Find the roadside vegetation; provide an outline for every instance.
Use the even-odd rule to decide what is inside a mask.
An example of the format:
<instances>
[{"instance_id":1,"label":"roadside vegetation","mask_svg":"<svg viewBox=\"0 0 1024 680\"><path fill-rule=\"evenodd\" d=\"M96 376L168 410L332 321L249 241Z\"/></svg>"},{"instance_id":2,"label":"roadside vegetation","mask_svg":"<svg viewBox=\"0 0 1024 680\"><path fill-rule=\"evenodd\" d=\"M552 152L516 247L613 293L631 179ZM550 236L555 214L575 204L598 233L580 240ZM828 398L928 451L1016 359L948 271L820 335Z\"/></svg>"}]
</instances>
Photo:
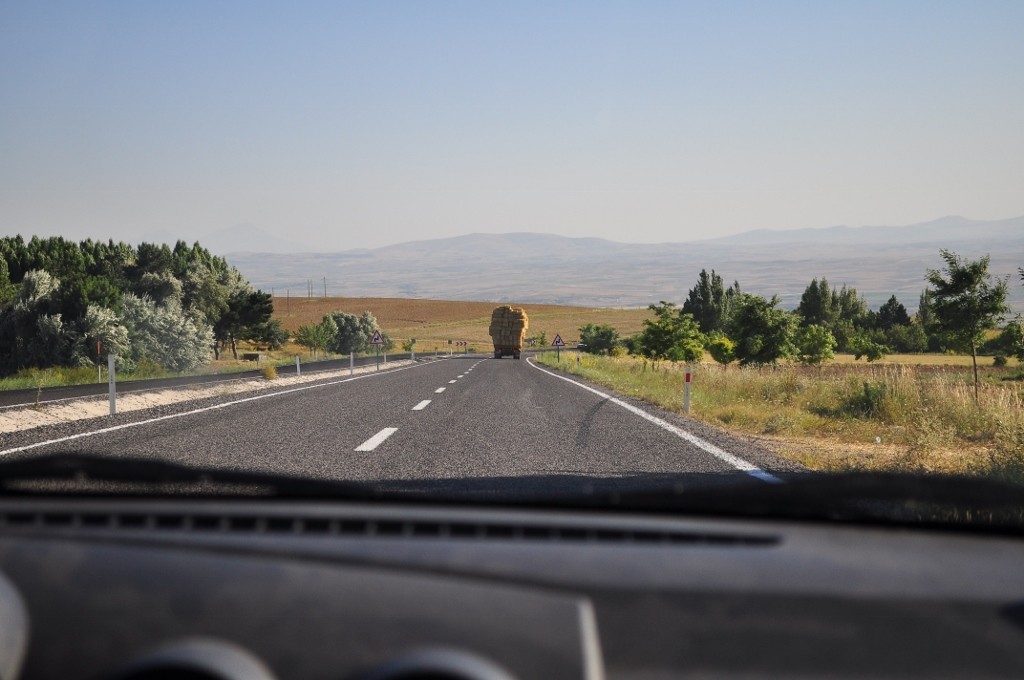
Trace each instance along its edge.
<instances>
[{"instance_id":1,"label":"roadside vegetation","mask_svg":"<svg viewBox=\"0 0 1024 680\"><path fill-rule=\"evenodd\" d=\"M135 247L128 244L87 240L76 243L58 237L25 241L21 236L0 238L0 375L12 375L27 371L34 377L50 369L73 369L94 369L113 353L119 371L147 373L147 364L172 373L192 372L229 349L236 360L238 343L246 340L279 347L288 336L272 317L272 296L253 289L237 270L196 243L190 246L180 240L174 247L145 243Z\"/></svg>"},{"instance_id":2,"label":"roadside vegetation","mask_svg":"<svg viewBox=\"0 0 1024 680\"><path fill-rule=\"evenodd\" d=\"M944 269L927 271L917 313L913 318L894 296L874 312L851 287L832 288L826 279L813 279L793 313L780 309L778 301L742 292L737 282L726 288L720 275L703 271L681 308L668 301L649 306L653 316L639 333L621 338L614 328L596 325L580 327L581 348L559 360L547 353L540 361L678 412L682 405L682 371L686 363L695 369L691 416L761 439L779 453L817 470L924 471L993 476L1024 483L1024 328L1019 317L1005 324L1008 281L988 274L988 257L971 262L943 250ZM905 354L898 363L886 358L892 351L915 354ZM977 357L989 354L988 367Z\"/></svg>"},{"instance_id":3,"label":"roadside vegetation","mask_svg":"<svg viewBox=\"0 0 1024 680\"><path fill-rule=\"evenodd\" d=\"M781 455L819 471L891 471L986 475L1024 483L1024 384L1016 361L1003 368L982 367L979 400L975 400L970 372L955 366L870 365L849 363L827 365L820 369L790 362L773 366L722 366L709 359L694 364L690 416L751 437ZM605 356L563 351L558 362L555 353L542 354L538 361L676 412L682 412L684 363L655 362L637 356Z\"/></svg>"},{"instance_id":4,"label":"roadside vegetation","mask_svg":"<svg viewBox=\"0 0 1024 680\"><path fill-rule=\"evenodd\" d=\"M873 311L855 289L815 277L806 288L795 311L783 310L778 300L744 292L736 280L728 286L718 273L703 271L681 305L666 300L643 309L606 309L531 304L528 346L547 348L557 334L578 352L562 352L560 367L622 392L673 409L681 408L682 367L696 367L691 415L760 440L779 453L819 470L905 470L987 475L1024 482L1024 322L1006 318L1008 280L990 276L987 257L971 262L943 250L944 269L923 272L923 290L913 316L894 296ZM454 348L448 341L466 341L469 351L490 349L487 326L494 303L360 298L277 298L252 288L234 268L198 245L141 245L0 237L0 389L38 388L105 380L106 353L116 354L120 380L260 369L271 380L277 367L294 362L376 352L369 338L380 332L383 352L444 353ZM556 363L554 353L540 360Z\"/></svg>"}]
</instances>

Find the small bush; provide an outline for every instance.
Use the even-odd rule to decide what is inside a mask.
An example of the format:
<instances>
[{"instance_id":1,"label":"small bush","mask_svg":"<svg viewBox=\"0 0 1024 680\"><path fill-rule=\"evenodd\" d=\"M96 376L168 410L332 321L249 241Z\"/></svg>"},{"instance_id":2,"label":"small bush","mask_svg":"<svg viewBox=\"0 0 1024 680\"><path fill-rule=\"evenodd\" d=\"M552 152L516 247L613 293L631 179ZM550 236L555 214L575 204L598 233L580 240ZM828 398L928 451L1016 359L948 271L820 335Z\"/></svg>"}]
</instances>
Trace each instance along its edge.
<instances>
[{"instance_id":1,"label":"small bush","mask_svg":"<svg viewBox=\"0 0 1024 680\"><path fill-rule=\"evenodd\" d=\"M277 371L275 365L268 364L263 366L260 370L263 377L268 380L272 380L276 379L277 375Z\"/></svg>"},{"instance_id":2,"label":"small bush","mask_svg":"<svg viewBox=\"0 0 1024 680\"><path fill-rule=\"evenodd\" d=\"M1007 364L1007 358L1002 355L997 355L993 357L993 367L1005 367Z\"/></svg>"},{"instance_id":3,"label":"small bush","mask_svg":"<svg viewBox=\"0 0 1024 680\"><path fill-rule=\"evenodd\" d=\"M872 384L868 382L863 382L863 392L855 393L845 399L840 408L841 413L858 418L870 418L878 412L886 395L886 387L885 383Z\"/></svg>"}]
</instances>

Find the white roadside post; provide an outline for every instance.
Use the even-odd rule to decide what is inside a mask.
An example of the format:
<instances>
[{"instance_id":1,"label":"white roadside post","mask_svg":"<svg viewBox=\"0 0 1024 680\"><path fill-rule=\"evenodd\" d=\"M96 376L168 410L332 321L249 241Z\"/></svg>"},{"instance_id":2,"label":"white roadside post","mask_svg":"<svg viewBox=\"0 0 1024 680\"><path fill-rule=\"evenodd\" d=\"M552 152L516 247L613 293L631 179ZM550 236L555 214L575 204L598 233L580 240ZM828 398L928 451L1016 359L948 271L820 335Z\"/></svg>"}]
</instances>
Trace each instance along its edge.
<instances>
[{"instance_id":1,"label":"white roadside post","mask_svg":"<svg viewBox=\"0 0 1024 680\"><path fill-rule=\"evenodd\" d=\"M354 351L350 351L350 376L354 374Z\"/></svg>"},{"instance_id":2,"label":"white roadside post","mask_svg":"<svg viewBox=\"0 0 1024 680\"><path fill-rule=\"evenodd\" d=\"M116 387L115 364L115 358L113 354L108 354L108 374L109 396L109 411L110 415L116 415Z\"/></svg>"},{"instance_id":3,"label":"white roadside post","mask_svg":"<svg viewBox=\"0 0 1024 680\"><path fill-rule=\"evenodd\" d=\"M685 414L689 414L690 410L691 386L692 373L691 368L687 365L685 372L684 395L684 400L683 409Z\"/></svg>"},{"instance_id":4,"label":"white roadside post","mask_svg":"<svg viewBox=\"0 0 1024 680\"><path fill-rule=\"evenodd\" d=\"M301 376L301 370L300 359L299 355L295 355L296 374L297 376Z\"/></svg>"}]
</instances>

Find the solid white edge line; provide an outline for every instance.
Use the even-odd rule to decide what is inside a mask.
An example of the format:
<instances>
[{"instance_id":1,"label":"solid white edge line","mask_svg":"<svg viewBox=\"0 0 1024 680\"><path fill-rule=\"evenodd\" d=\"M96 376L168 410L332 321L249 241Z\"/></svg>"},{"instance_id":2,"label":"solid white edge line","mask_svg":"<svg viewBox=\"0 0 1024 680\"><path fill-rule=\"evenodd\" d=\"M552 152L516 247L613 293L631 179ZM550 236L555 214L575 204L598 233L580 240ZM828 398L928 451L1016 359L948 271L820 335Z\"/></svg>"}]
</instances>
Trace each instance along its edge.
<instances>
[{"instance_id":1,"label":"solid white edge line","mask_svg":"<svg viewBox=\"0 0 1024 680\"><path fill-rule=\"evenodd\" d=\"M420 402L411 409L414 411L418 411L422 410L431 403L431 400L427 399L429 400L424 400Z\"/></svg>"},{"instance_id":2,"label":"solid white edge line","mask_svg":"<svg viewBox=\"0 0 1024 680\"><path fill-rule=\"evenodd\" d=\"M446 387L441 387L437 389L436 388L435 393L439 394L444 392L446 389Z\"/></svg>"},{"instance_id":3,"label":"solid white edge line","mask_svg":"<svg viewBox=\"0 0 1024 680\"><path fill-rule=\"evenodd\" d=\"M392 427L388 427L382 429L377 433L354 449L354 451L361 452L367 452L372 451L397 431L398 428Z\"/></svg>"},{"instance_id":4,"label":"solid white edge line","mask_svg":"<svg viewBox=\"0 0 1024 680\"><path fill-rule=\"evenodd\" d=\"M536 369L550 376L570 383L601 397L654 424L679 437L728 464L749 475L768 483L783 483L782 479L763 470L743 459L727 452L720 448L666 421L624 401L602 392L582 383L554 373L538 366L530 358L526 362Z\"/></svg>"},{"instance_id":5,"label":"solid white edge line","mask_svg":"<svg viewBox=\"0 0 1024 680\"><path fill-rule=\"evenodd\" d=\"M361 375L334 381L312 384L271 393L267 393L179 413L172 414L76 434L44 441L0 451L0 456L29 450L53 444L80 439L116 431L215 410L235 405L307 390L336 385L362 379L392 374L397 372L416 368L430 364L416 364L399 368L395 368L381 372L369 372Z\"/></svg>"}]
</instances>

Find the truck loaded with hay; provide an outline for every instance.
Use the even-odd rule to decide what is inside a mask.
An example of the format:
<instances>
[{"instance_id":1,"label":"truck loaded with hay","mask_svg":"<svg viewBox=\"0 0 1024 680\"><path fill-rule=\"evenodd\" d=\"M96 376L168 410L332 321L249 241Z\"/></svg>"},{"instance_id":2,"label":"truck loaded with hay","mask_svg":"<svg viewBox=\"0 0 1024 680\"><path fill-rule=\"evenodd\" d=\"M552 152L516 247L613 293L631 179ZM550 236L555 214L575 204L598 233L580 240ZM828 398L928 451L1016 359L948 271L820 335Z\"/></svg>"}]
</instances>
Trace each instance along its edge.
<instances>
[{"instance_id":1,"label":"truck loaded with hay","mask_svg":"<svg viewBox=\"0 0 1024 680\"><path fill-rule=\"evenodd\" d=\"M519 360L528 324L528 318L524 309L506 305L497 308L493 311L489 328L489 332L494 345L494 358L499 359L505 356L511 356Z\"/></svg>"}]
</instances>

